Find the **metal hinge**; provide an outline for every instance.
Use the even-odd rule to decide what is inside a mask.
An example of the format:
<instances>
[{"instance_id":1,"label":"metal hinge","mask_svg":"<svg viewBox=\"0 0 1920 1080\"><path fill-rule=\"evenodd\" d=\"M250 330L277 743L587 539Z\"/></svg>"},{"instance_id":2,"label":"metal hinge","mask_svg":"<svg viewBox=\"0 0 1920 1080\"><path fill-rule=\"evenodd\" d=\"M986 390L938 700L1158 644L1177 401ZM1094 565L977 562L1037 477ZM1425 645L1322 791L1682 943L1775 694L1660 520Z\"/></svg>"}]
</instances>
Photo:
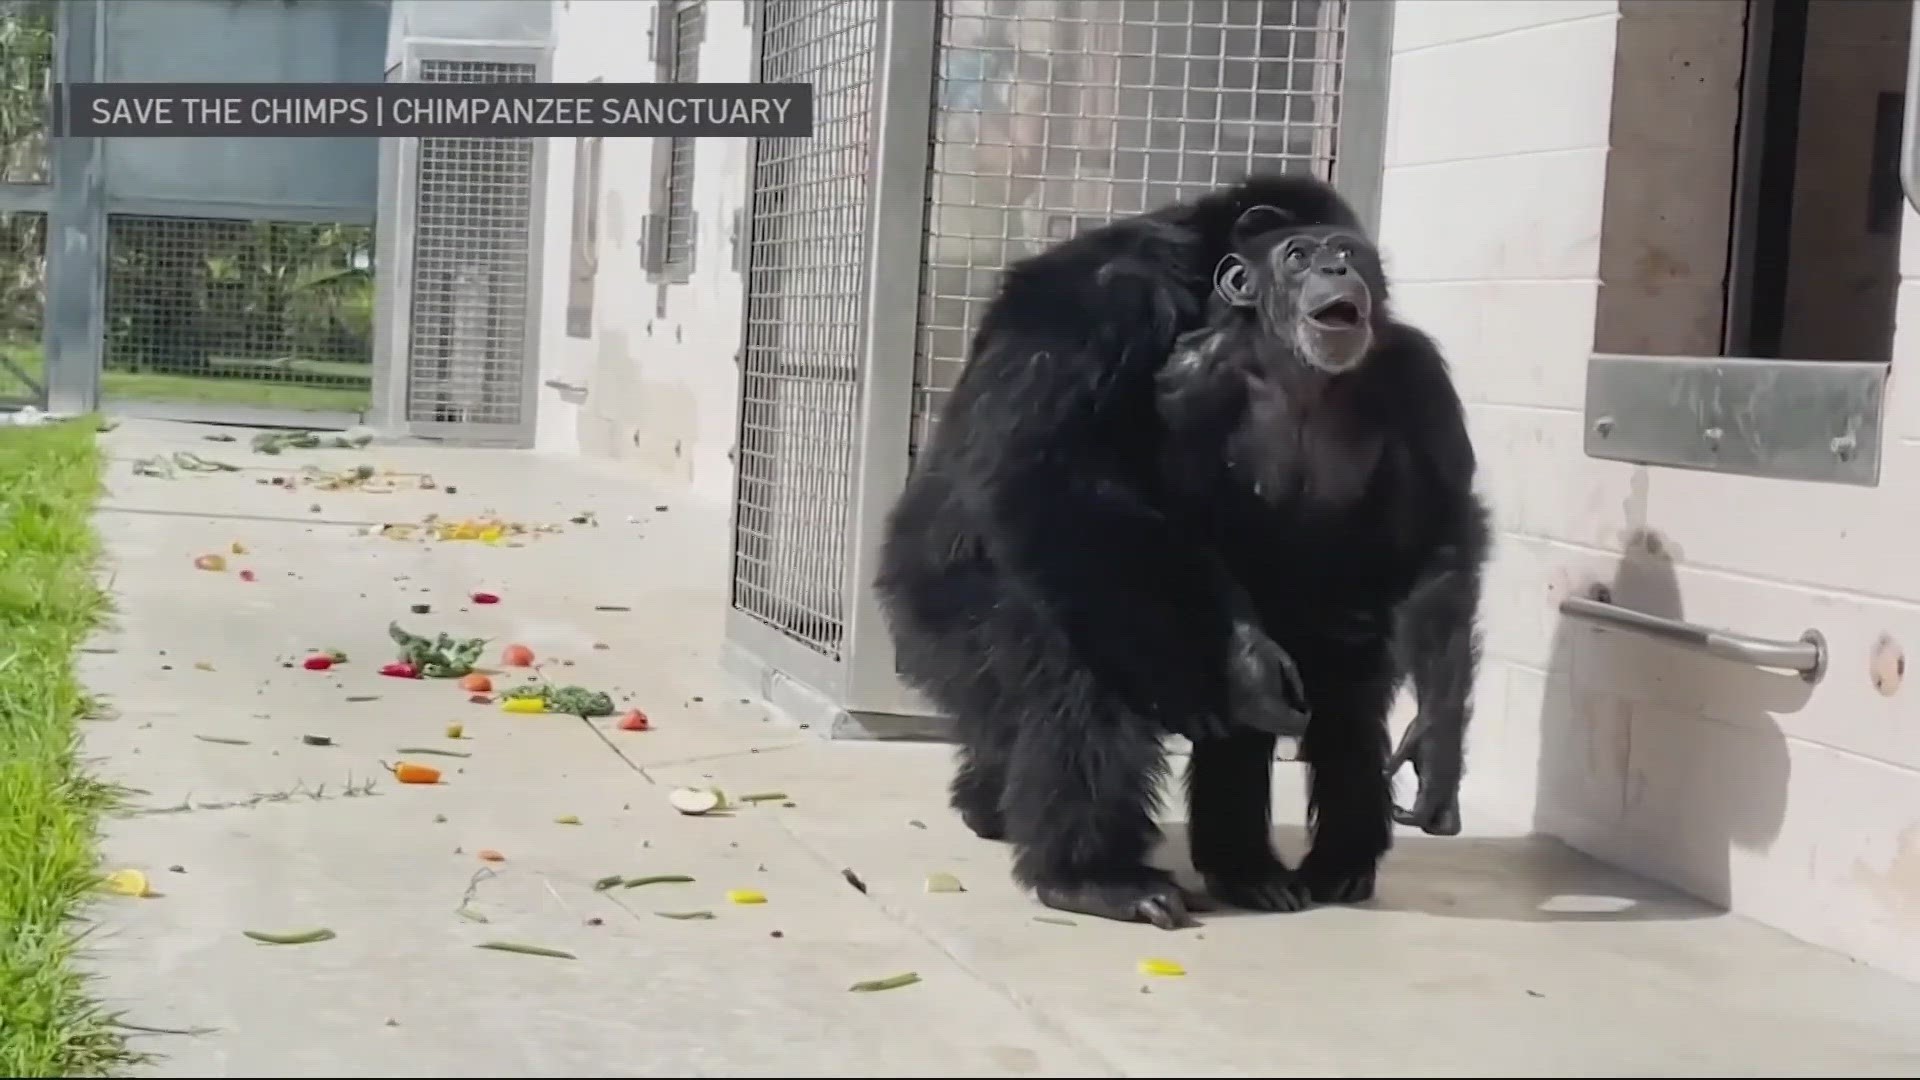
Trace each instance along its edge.
<instances>
[{"instance_id":1,"label":"metal hinge","mask_svg":"<svg viewBox=\"0 0 1920 1080\"><path fill-rule=\"evenodd\" d=\"M745 211L743 206L732 211L729 238L731 268L738 273L745 274L746 262Z\"/></svg>"}]
</instances>

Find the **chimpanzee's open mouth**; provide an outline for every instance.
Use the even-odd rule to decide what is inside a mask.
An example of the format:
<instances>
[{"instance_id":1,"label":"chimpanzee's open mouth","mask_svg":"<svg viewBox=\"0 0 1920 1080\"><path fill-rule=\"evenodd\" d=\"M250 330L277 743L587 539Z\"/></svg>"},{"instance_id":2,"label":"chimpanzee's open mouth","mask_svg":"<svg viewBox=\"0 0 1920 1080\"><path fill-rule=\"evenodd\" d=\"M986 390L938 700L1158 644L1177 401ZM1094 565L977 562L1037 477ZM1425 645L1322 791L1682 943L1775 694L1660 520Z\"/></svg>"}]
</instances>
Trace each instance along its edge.
<instances>
[{"instance_id":1,"label":"chimpanzee's open mouth","mask_svg":"<svg viewBox=\"0 0 1920 1080\"><path fill-rule=\"evenodd\" d=\"M1308 317L1315 324L1328 329L1350 330L1359 326L1364 318L1359 306L1350 300L1335 299L1309 312Z\"/></svg>"}]
</instances>

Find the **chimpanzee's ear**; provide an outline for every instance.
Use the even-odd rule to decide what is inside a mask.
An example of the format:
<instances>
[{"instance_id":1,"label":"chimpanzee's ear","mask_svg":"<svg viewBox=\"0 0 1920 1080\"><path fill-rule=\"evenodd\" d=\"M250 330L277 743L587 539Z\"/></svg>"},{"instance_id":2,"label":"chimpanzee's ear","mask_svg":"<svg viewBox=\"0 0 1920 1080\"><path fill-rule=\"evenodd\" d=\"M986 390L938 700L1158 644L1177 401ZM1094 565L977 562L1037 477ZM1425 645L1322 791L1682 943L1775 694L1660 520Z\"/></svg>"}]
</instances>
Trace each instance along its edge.
<instances>
[{"instance_id":1,"label":"chimpanzee's ear","mask_svg":"<svg viewBox=\"0 0 1920 1080\"><path fill-rule=\"evenodd\" d=\"M1236 220L1232 230L1232 237L1236 245L1248 237L1297 226L1300 220L1297 214L1266 204L1257 204L1242 212Z\"/></svg>"},{"instance_id":2,"label":"chimpanzee's ear","mask_svg":"<svg viewBox=\"0 0 1920 1080\"><path fill-rule=\"evenodd\" d=\"M1232 306L1243 307L1252 305L1255 300L1248 268L1244 260L1236 254L1227 254L1217 264L1214 276L1214 289L1222 300Z\"/></svg>"}]
</instances>

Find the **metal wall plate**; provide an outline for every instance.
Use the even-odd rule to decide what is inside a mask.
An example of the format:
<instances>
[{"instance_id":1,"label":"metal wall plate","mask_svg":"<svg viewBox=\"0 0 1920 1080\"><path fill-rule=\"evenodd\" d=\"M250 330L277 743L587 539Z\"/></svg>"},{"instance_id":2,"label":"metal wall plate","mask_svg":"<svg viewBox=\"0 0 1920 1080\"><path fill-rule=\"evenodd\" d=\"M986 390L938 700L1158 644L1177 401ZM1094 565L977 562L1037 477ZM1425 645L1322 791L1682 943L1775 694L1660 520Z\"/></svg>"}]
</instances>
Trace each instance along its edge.
<instances>
[{"instance_id":1,"label":"metal wall plate","mask_svg":"<svg viewBox=\"0 0 1920 1080\"><path fill-rule=\"evenodd\" d=\"M1590 457L1771 478L1876 486L1880 468L1885 384L1891 365L1875 362L1683 357L1595 354L1587 368L1585 450Z\"/></svg>"}]
</instances>

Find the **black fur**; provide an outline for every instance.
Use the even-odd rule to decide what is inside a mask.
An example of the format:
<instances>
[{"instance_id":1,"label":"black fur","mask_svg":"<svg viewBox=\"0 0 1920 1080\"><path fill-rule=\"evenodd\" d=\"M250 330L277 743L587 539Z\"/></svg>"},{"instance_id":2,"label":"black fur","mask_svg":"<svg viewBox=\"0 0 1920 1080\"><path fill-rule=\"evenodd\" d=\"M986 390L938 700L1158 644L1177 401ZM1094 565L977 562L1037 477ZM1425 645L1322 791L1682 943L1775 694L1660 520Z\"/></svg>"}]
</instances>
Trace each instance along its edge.
<instances>
[{"instance_id":1,"label":"black fur","mask_svg":"<svg viewBox=\"0 0 1920 1080\"><path fill-rule=\"evenodd\" d=\"M1170 927L1190 925L1189 898L1148 862L1167 732L1194 741L1188 783L1194 862L1220 899L1264 910L1366 898L1392 830L1384 717L1403 671L1390 650L1396 610L1420 581L1442 575L1445 598L1476 597L1485 528L1470 490L1475 459L1442 360L1426 337L1389 319L1375 261L1374 347L1358 371L1332 379L1276 377L1256 391L1232 373L1257 357L1284 365L1289 357L1239 309L1211 303L1217 263L1247 239L1235 230L1256 206L1284 210L1288 227L1330 225L1359 237L1356 216L1329 186L1307 177L1257 177L1215 195L1108 225L1011 266L975 337L969 362L889 521L878 586L905 677L958 720L963 746L952 802L976 834L1014 842L1016 876L1050 906ZM1426 743L1443 744L1464 728L1472 659L1472 605L1429 603L1400 615L1424 707L1434 698ZM1313 849L1296 873L1274 856L1267 833L1274 732L1302 723L1312 777ZM1184 382L1159 379L1183 334L1211 325L1220 342L1217 357ZM1256 490L1240 462L1265 470ZM1183 413L1183 398L1219 412Z\"/></svg>"}]
</instances>

